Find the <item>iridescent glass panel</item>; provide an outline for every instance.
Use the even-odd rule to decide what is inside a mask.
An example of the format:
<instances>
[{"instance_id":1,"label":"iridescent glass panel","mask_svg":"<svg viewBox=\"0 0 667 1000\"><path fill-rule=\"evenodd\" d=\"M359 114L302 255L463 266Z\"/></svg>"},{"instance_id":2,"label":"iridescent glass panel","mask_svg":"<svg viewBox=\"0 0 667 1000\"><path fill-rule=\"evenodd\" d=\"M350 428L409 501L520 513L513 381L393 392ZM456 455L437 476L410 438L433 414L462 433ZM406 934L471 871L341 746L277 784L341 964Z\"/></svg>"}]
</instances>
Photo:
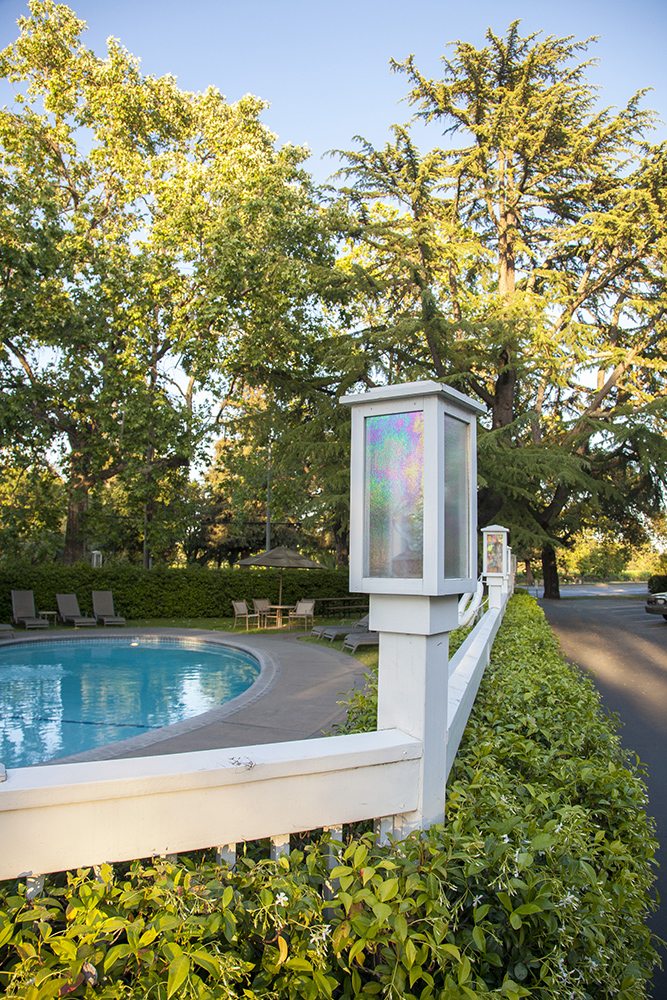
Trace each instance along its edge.
<instances>
[{"instance_id":1,"label":"iridescent glass panel","mask_svg":"<svg viewBox=\"0 0 667 1000\"><path fill-rule=\"evenodd\" d=\"M470 496L470 429L469 424L445 413L444 491L445 495L444 526L444 574L447 579L469 578Z\"/></svg>"},{"instance_id":2,"label":"iridescent glass panel","mask_svg":"<svg viewBox=\"0 0 667 1000\"><path fill-rule=\"evenodd\" d=\"M424 420L422 410L368 417L365 421L365 536L366 542L364 576L380 578L421 578L423 571L423 484L424 462Z\"/></svg>"}]
</instances>

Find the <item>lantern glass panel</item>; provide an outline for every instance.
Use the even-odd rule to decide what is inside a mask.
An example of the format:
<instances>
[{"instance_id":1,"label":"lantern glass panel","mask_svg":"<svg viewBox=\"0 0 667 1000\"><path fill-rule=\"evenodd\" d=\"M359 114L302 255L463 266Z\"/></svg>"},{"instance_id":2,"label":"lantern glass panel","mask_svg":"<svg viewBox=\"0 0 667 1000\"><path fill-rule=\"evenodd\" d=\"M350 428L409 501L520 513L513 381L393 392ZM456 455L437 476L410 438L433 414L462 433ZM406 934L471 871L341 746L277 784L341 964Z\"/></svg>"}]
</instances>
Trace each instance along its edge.
<instances>
[{"instance_id":1,"label":"lantern glass panel","mask_svg":"<svg viewBox=\"0 0 667 1000\"><path fill-rule=\"evenodd\" d=\"M468 423L445 413L444 490L445 494L444 525L444 574L447 579L467 578L469 574L470 500L470 429Z\"/></svg>"},{"instance_id":2,"label":"lantern glass panel","mask_svg":"<svg viewBox=\"0 0 667 1000\"><path fill-rule=\"evenodd\" d=\"M423 487L424 465L424 414L419 410L365 417L365 474L364 507L366 550L364 556L364 576L380 578L421 578L423 571Z\"/></svg>"},{"instance_id":3,"label":"lantern glass panel","mask_svg":"<svg viewBox=\"0 0 667 1000\"><path fill-rule=\"evenodd\" d=\"M504 571L503 558L504 542L504 533L488 533L485 537L485 551L484 555L485 573L488 574L503 575Z\"/></svg>"}]
</instances>

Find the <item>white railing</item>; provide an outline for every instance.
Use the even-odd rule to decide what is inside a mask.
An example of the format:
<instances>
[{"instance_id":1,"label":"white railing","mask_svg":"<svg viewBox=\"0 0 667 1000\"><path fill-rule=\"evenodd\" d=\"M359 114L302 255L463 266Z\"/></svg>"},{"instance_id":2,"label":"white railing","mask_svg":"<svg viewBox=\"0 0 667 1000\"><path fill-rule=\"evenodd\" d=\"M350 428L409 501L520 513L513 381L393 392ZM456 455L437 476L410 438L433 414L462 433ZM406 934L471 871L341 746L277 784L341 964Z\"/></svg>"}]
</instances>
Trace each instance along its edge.
<instances>
[{"instance_id":1,"label":"white railing","mask_svg":"<svg viewBox=\"0 0 667 1000\"><path fill-rule=\"evenodd\" d=\"M391 818L414 813L421 790L423 742L394 727L375 732L265 745L138 758L9 769L0 789L0 879L35 876L46 872L218 846L220 856L232 862L237 842L271 837L274 855L289 850L289 834L324 827L339 830L345 824L369 819L378 820L378 829L391 830ZM449 663L447 726L442 731L449 773L477 692L508 599L509 581L489 599L490 606Z\"/></svg>"}]
</instances>

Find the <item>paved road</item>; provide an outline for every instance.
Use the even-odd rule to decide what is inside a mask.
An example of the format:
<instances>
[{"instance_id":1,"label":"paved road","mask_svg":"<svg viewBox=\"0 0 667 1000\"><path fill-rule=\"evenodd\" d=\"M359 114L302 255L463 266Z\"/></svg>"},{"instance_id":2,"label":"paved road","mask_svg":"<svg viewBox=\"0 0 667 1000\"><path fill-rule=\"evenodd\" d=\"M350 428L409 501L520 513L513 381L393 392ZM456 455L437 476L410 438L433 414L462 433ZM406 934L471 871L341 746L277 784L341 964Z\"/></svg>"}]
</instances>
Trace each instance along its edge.
<instances>
[{"instance_id":1,"label":"paved road","mask_svg":"<svg viewBox=\"0 0 667 1000\"><path fill-rule=\"evenodd\" d=\"M659 616L649 615L644 612L645 588L635 589L638 585L623 585L625 592L610 587L606 596L602 596L604 585L596 585L596 596L571 596L582 592L580 588L563 588L561 601L546 600L541 603L567 657L591 673L607 707L618 714L622 724L621 737L625 745L637 753L648 769L649 810L656 819L658 839L661 845L658 856L661 865L657 885L663 905L651 920L652 929L663 939L667 939L667 622ZM667 999L667 968L654 978L654 999ZM663 962L667 967L667 948L663 952Z\"/></svg>"}]
</instances>

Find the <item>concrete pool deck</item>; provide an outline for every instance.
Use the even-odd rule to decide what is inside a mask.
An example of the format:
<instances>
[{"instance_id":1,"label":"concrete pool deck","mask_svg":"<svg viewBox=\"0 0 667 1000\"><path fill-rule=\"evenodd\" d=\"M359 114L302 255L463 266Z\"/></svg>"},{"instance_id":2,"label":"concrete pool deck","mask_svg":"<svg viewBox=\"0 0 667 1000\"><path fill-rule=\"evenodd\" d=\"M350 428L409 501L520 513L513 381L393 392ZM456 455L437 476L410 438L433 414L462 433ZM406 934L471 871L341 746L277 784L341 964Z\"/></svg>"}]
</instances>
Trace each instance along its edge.
<instances>
[{"instance_id":1,"label":"concrete pool deck","mask_svg":"<svg viewBox=\"0 0 667 1000\"><path fill-rule=\"evenodd\" d=\"M247 692L220 708L147 734L70 757L55 759L52 763L148 756L308 739L319 736L344 719L345 713L338 702L362 682L366 667L354 657L330 648L329 644L303 641L304 633L274 635L175 628L98 628L94 630L53 628L35 634L17 631L3 638L0 648L7 648L15 643L63 640L146 637L195 639L240 649L255 656L262 667L260 678Z\"/></svg>"}]
</instances>

